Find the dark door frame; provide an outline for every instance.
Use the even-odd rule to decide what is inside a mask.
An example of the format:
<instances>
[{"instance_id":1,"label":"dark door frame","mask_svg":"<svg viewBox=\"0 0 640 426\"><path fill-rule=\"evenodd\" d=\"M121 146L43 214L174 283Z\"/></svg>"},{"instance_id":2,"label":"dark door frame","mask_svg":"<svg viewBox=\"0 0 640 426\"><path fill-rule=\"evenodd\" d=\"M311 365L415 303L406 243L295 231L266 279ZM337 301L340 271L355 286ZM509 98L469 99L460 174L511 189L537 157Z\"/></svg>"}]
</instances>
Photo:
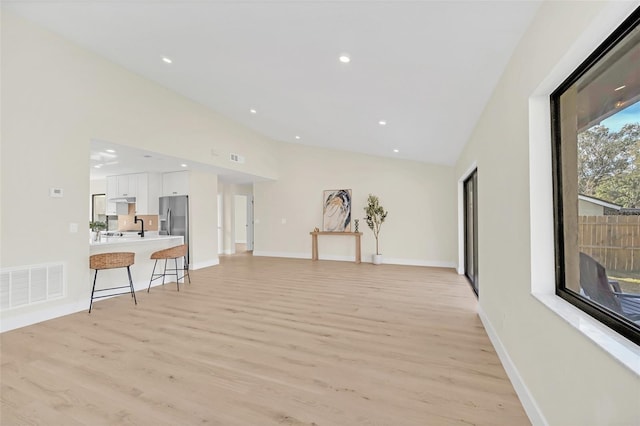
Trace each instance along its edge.
<instances>
[{"instance_id":1,"label":"dark door frame","mask_svg":"<svg viewBox=\"0 0 640 426\"><path fill-rule=\"evenodd\" d=\"M478 268L478 176L478 172L476 167L463 181L463 200L464 246L464 273L470 283L474 292L477 297L479 293ZM469 230L469 203L471 203L473 217L471 218L472 230ZM469 259L469 246L471 243L472 259ZM470 191L472 199L469 201ZM471 191L468 190L471 185Z\"/></svg>"}]
</instances>

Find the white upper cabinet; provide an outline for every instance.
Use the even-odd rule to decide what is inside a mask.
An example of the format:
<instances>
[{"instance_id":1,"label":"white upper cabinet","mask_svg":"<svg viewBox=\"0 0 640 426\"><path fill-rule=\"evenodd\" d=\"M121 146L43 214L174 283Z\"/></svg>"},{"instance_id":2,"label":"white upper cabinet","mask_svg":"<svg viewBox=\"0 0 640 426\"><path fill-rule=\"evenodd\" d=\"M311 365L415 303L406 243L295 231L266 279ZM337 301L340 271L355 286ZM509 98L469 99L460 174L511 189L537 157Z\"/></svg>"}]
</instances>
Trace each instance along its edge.
<instances>
[{"instance_id":1,"label":"white upper cabinet","mask_svg":"<svg viewBox=\"0 0 640 426\"><path fill-rule=\"evenodd\" d=\"M164 173L162 176L162 196L184 195L188 195L189 189L189 171L181 171L177 172Z\"/></svg>"},{"instance_id":2,"label":"white upper cabinet","mask_svg":"<svg viewBox=\"0 0 640 426\"><path fill-rule=\"evenodd\" d=\"M130 197L135 197L137 193L137 178L138 174L126 174L128 175L111 176L107 177L107 200L115 198Z\"/></svg>"},{"instance_id":3,"label":"white upper cabinet","mask_svg":"<svg viewBox=\"0 0 640 426\"><path fill-rule=\"evenodd\" d=\"M136 197L135 210L135 214L143 215L151 215L158 214L159 203L158 199L161 193L162 177L159 173L139 173L137 174L131 174L107 177L106 188L107 202L106 215L119 215L128 213L128 205L123 202L116 203L110 201L111 199Z\"/></svg>"},{"instance_id":4,"label":"white upper cabinet","mask_svg":"<svg viewBox=\"0 0 640 426\"><path fill-rule=\"evenodd\" d=\"M106 180L106 197L107 201L106 208L106 215L111 216L117 215L118 213L117 207L117 203L109 201L113 198L118 198L118 189L117 176L109 176Z\"/></svg>"},{"instance_id":5,"label":"white upper cabinet","mask_svg":"<svg viewBox=\"0 0 640 426\"><path fill-rule=\"evenodd\" d=\"M118 197L135 197L137 193L138 184L137 183L138 178L138 174L130 174L128 175L123 175L117 176L117 185Z\"/></svg>"},{"instance_id":6,"label":"white upper cabinet","mask_svg":"<svg viewBox=\"0 0 640 426\"><path fill-rule=\"evenodd\" d=\"M154 173L143 173L136 175L137 179L136 212L139 215L157 215L159 210L159 198L161 191L162 179L160 174Z\"/></svg>"}]
</instances>

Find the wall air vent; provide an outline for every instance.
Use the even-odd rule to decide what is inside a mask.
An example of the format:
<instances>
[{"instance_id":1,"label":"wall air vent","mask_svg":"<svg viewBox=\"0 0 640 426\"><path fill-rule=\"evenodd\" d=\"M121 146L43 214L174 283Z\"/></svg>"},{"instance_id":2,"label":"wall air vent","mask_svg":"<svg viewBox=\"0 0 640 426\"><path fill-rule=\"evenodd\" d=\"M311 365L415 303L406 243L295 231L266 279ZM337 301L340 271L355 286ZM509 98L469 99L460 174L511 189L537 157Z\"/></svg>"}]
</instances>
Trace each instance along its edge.
<instances>
[{"instance_id":1,"label":"wall air vent","mask_svg":"<svg viewBox=\"0 0 640 426\"><path fill-rule=\"evenodd\" d=\"M244 157L237 154L230 153L230 161L242 164L245 163L245 159Z\"/></svg>"},{"instance_id":2,"label":"wall air vent","mask_svg":"<svg viewBox=\"0 0 640 426\"><path fill-rule=\"evenodd\" d=\"M64 264L60 263L35 265L3 269L0 272L0 310L4 311L10 309L34 304L63 297L65 292L64 277Z\"/></svg>"}]
</instances>

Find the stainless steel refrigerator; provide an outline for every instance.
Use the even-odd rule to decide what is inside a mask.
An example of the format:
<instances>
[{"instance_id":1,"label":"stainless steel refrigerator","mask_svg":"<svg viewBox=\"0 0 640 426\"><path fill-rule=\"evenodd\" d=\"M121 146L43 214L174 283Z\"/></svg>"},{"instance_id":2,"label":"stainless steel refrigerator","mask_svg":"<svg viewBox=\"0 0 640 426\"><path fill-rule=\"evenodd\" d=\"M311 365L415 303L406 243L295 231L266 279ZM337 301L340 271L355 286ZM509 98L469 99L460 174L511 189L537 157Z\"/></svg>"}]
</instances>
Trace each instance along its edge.
<instances>
[{"instance_id":1,"label":"stainless steel refrigerator","mask_svg":"<svg viewBox=\"0 0 640 426\"><path fill-rule=\"evenodd\" d=\"M177 236L182 235L184 238L184 243L189 245L189 217L188 196L167 196L159 198L159 235L173 235ZM187 253L187 264L190 264L189 250Z\"/></svg>"}]
</instances>

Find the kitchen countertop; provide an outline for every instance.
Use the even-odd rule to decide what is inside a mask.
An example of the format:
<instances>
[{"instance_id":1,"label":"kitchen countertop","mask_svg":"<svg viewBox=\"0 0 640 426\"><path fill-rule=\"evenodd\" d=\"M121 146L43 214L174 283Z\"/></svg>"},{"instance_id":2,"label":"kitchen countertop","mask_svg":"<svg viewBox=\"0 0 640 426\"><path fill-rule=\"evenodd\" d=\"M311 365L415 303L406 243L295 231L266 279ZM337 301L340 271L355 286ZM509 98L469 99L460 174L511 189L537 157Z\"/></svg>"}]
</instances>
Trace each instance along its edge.
<instances>
[{"instance_id":1,"label":"kitchen countertop","mask_svg":"<svg viewBox=\"0 0 640 426\"><path fill-rule=\"evenodd\" d=\"M102 236L100 241L90 241L90 246L103 246L121 244L136 244L148 242L159 241L163 241L173 239L180 239L182 242L183 236L155 235L145 235L145 237L143 238L139 236L115 237L108 237Z\"/></svg>"}]
</instances>

